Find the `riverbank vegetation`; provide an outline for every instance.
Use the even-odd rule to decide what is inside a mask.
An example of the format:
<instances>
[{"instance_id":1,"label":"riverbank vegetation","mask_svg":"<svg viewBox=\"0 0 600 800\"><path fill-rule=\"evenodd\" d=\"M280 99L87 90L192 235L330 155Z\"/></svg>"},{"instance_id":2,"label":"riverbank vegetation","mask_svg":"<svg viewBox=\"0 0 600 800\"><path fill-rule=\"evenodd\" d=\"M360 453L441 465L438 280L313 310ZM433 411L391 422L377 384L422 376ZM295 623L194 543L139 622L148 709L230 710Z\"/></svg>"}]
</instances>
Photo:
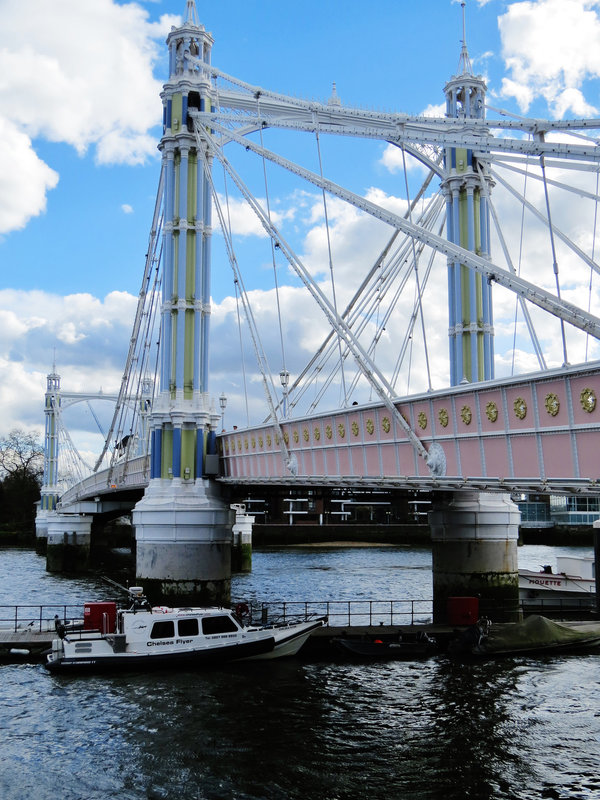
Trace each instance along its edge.
<instances>
[{"instance_id":1,"label":"riverbank vegetation","mask_svg":"<svg viewBox=\"0 0 600 800\"><path fill-rule=\"evenodd\" d=\"M35 524L36 504L40 497L40 490L43 474L43 447L35 434L19 429L14 429L0 439L0 543L24 543L35 535Z\"/></svg>"}]
</instances>

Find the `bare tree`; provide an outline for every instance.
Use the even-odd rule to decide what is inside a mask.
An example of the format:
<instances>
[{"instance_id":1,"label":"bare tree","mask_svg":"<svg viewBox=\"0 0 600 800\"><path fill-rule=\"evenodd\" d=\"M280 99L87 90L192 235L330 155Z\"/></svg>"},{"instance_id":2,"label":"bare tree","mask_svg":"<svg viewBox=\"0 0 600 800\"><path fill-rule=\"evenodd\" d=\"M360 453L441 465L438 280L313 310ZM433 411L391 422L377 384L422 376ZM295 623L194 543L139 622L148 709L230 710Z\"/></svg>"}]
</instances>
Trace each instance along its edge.
<instances>
[{"instance_id":1,"label":"bare tree","mask_svg":"<svg viewBox=\"0 0 600 800\"><path fill-rule=\"evenodd\" d=\"M42 446L35 434L26 432L21 429L12 429L6 437L0 438L0 479L11 479L29 477L40 483L43 475L44 451Z\"/></svg>"}]
</instances>

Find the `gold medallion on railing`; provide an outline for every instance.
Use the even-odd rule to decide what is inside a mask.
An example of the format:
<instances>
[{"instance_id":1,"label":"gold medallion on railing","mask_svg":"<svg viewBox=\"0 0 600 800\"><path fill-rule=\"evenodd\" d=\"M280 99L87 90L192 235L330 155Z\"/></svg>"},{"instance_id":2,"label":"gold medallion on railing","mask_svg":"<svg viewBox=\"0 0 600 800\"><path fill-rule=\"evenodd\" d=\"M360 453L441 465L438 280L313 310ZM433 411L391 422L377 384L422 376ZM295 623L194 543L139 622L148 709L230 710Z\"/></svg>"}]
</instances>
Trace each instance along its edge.
<instances>
[{"instance_id":1,"label":"gold medallion on railing","mask_svg":"<svg viewBox=\"0 0 600 800\"><path fill-rule=\"evenodd\" d=\"M354 421L351 424L351 429L354 436L357 437L359 433L359 427L358 422Z\"/></svg>"},{"instance_id":2,"label":"gold medallion on railing","mask_svg":"<svg viewBox=\"0 0 600 800\"><path fill-rule=\"evenodd\" d=\"M559 413L560 407L560 402L558 396L554 393L548 393L545 398L545 407L548 413L549 414L554 417Z\"/></svg>"},{"instance_id":3,"label":"gold medallion on railing","mask_svg":"<svg viewBox=\"0 0 600 800\"><path fill-rule=\"evenodd\" d=\"M388 417L384 417L382 421L382 427L384 431L384 432L389 433L391 428L391 424L389 419Z\"/></svg>"},{"instance_id":4,"label":"gold medallion on railing","mask_svg":"<svg viewBox=\"0 0 600 800\"><path fill-rule=\"evenodd\" d=\"M245 438L244 441L244 446L246 451L248 450L249 446L248 438Z\"/></svg>"},{"instance_id":5,"label":"gold medallion on railing","mask_svg":"<svg viewBox=\"0 0 600 800\"><path fill-rule=\"evenodd\" d=\"M283 438L286 445L289 445L289 435L288 431L284 431L283 434Z\"/></svg>"},{"instance_id":6,"label":"gold medallion on railing","mask_svg":"<svg viewBox=\"0 0 600 800\"><path fill-rule=\"evenodd\" d=\"M582 407L586 412L591 413L595 410L596 404L596 396L594 391L589 388L585 388L580 395L580 402Z\"/></svg>"},{"instance_id":7,"label":"gold medallion on railing","mask_svg":"<svg viewBox=\"0 0 600 800\"><path fill-rule=\"evenodd\" d=\"M267 447L271 448L272 442L271 436L269 433L266 435L266 439Z\"/></svg>"},{"instance_id":8,"label":"gold medallion on railing","mask_svg":"<svg viewBox=\"0 0 600 800\"><path fill-rule=\"evenodd\" d=\"M345 426L341 423L339 423L337 427L338 435L339 433L340 438L344 438L345 436Z\"/></svg>"},{"instance_id":9,"label":"gold medallion on railing","mask_svg":"<svg viewBox=\"0 0 600 800\"><path fill-rule=\"evenodd\" d=\"M251 441L251 446L253 450L256 448L256 441L254 436L252 436Z\"/></svg>"},{"instance_id":10,"label":"gold medallion on railing","mask_svg":"<svg viewBox=\"0 0 600 800\"><path fill-rule=\"evenodd\" d=\"M293 438L295 443L298 444L299 440L299 434L297 430L295 429L294 428L293 434Z\"/></svg>"},{"instance_id":11,"label":"gold medallion on railing","mask_svg":"<svg viewBox=\"0 0 600 800\"><path fill-rule=\"evenodd\" d=\"M314 437L315 441L320 441L321 433L320 429L317 427L315 427L314 430Z\"/></svg>"},{"instance_id":12,"label":"gold medallion on railing","mask_svg":"<svg viewBox=\"0 0 600 800\"><path fill-rule=\"evenodd\" d=\"M258 437L259 448L262 449L263 447L263 439L262 435Z\"/></svg>"},{"instance_id":13,"label":"gold medallion on railing","mask_svg":"<svg viewBox=\"0 0 600 800\"><path fill-rule=\"evenodd\" d=\"M527 414L527 403L523 398L519 396L515 400L513 404L514 411L516 416L521 420L525 418Z\"/></svg>"},{"instance_id":14,"label":"gold medallion on railing","mask_svg":"<svg viewBox=\"0 0 600 800\"><path fill-rule=\"evenodd\" d=\"M369 417L366 421L366 427L367 431L371 436L374 432L375 426L373 420Z\"/></svg>"},{"instance_id":15,"label":"gold medallion on railing","mask_svg":"<svg viewBox=\"0 0 600 800\"><path fill-rule=\"evenodd\" d=\"M303 440L306 442L310 441L309 440L309 432L307 428L304 428L303 431Z\"/></svg>"},{"instance_id":16,"label":"gold medallion on railing","mask_svg":"<svg viewBox=\"0 0 600 800\"><path fill-rule=\"evenodd\" d=\"M327 424L325 430L325 434L328 440L331 440L333 433L331 425Z\"/></svg>"},{"instance_id":17,"label":"gold medallion on railing","mask_svg":"<svg viewBox=\"0 0 600 800\"><path fill-rule=\"evenodd\" d=\"M441 408L438 413L438 417L439 421L442 426L443 427L447 427L449 421L449 417L448 412L445 408Z\"/></svg>"},{"instance_id":18,"label":"gold medallion on railing","mask_svg":"<svg viewBox=\"0 0 600 800\"><path fill-rule=\"evenodd\" d=\"M468 405L464 405L461 409L460 415L463 422L467 425L471 424L472 418L472 413L471 409Z\"/></svg>"},{"instance_id":19,"label":"gold medallion on railing","mask_svg":"<svg viewBox=\"0 0 600 800\"><path fill-rule=\"evenodd\" d=\"M490 422L496 422L498 417L498 409L497 404L493 401L491 401L486 404L486 415Z\"/></svg>"},{"instance_id":20,"label":"gold medallion on railing","mask_svg":"<svg viewBox=\"0 0 600 800\"><path fill-rule=\"evenodd\" d=\"M418 424L421 429L425 429L427 426L427 417L425 413L426 412L421 411L418 415Z\"/></svg>"}]
</instances>

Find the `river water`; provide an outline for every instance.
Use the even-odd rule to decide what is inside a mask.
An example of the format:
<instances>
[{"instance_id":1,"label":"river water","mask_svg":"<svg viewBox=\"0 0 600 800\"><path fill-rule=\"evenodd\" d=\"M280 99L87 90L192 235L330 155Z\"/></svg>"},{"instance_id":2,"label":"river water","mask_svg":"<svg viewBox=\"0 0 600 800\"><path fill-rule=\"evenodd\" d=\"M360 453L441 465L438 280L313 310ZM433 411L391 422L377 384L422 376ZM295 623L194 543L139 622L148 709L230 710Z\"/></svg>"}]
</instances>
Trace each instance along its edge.
<instances>
[{"instance_id":1,"label":"river water","mask_svg":"<svg viewBox=\"0 0 600 800\"><path fill-rule=\"evenodd\" d=\"M282 800L484 800L550 798L600 798L600 654L552 657L522 657L472 663L453 661L442 655L424 661L354 664L328 659L239 664L186 673L169 672L95 677L52 676L37 664L0 665L0 799L5 800ZM423 598L431 595L431 555L428 549L391 548L313 549L254 551L252 575L234 576L232 594L235 599L288 600ZM43 559L29 551L0 549L0 604L76 603L109 598L105 585L93 578L76 580L46 574ZM555 562L556 548L525 546L518 551L522 567Z\"/></svg>"}]
</instances>

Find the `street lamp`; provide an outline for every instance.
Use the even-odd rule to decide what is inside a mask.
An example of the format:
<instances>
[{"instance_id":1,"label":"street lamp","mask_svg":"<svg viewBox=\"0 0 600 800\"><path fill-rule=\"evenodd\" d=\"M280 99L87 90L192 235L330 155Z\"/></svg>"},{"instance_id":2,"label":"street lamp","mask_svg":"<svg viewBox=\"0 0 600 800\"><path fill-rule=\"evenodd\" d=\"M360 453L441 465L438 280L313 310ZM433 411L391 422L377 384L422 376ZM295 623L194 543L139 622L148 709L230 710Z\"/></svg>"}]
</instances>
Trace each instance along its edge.
<instances>
[{"instance_id":1,"label":"street lamp","mask_svg":"<svg viewBox=\"0 0 600 800\"><path fill-rule=\"evenodd\" d=\"M227 399L226 395L222 392L219 398L219 402L221 410L221 415L222 431L224 431L224 416L225 410L227 403Z\"/></svg>"},{"instance_id":2,"label":"street lamp","mask_svg":"<svg viewBox=\"0 0 600 800\"><path fill-rule=\"evenodd\" d=\"M283 388L283 419L287 418L287 389L289 382L290 373L284 368L279 372L281 384Z\"/></svg>"}]
</instances>

